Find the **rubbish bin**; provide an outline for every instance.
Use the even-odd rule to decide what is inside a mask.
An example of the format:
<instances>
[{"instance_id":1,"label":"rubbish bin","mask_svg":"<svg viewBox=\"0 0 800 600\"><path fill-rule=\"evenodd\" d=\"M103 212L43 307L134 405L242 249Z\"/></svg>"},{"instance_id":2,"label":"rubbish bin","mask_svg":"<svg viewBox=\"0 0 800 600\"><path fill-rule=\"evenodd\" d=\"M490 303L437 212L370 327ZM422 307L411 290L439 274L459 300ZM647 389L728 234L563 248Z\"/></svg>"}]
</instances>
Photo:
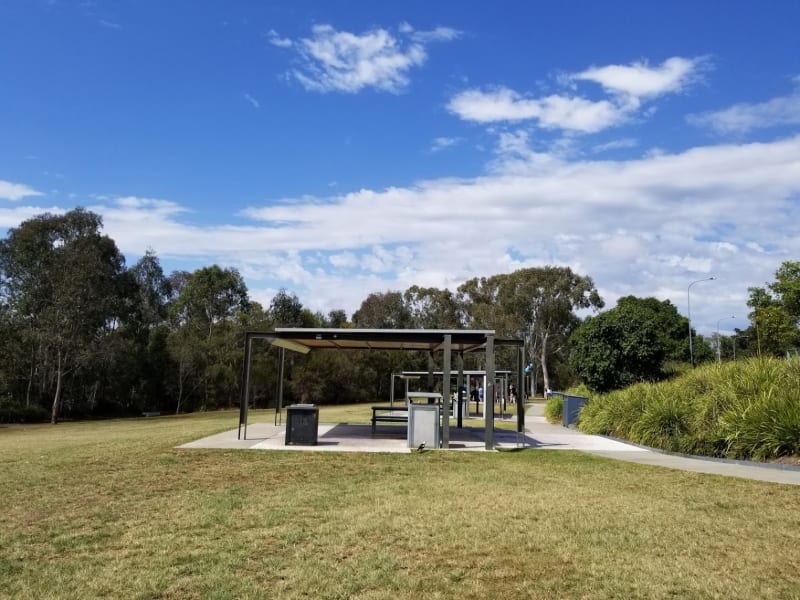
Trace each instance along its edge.
<instances>
[{"instance_id":1,"label":"rubbish bin","mask_svg":"<svg viewBox=\"0 0 800 600\"><path fill-rule=\"evenodd\" d=\"M295 404L287 406L287 421L285 439L285 445L317 445L319 412L319 408L313 404Z\"/></svg>"},{"instance_id":2,"label":"rubbish bin","mask_svg":"<svg viewBox=\"0 0 800 600\"><path fill-rule=\"evenodd\" d=\"M578 396L562 395L562 422L564 427L569 427L574 425L577 423L580 411L588 399L587 398Z\"/></svg>"},{"instance_id":3,"label":"rubbish bin","mask_svg":"<svg viewBox=\"0 0 800 600\"><path fill-rule=\"evenodd\" d=\"M437 404L432 405L424 404L415 404L413 403L409 405L409 419L407 432L408 448L417 448L424 443L426 448L431 449L439 449L439 436L440 406Z\"/></svg>"}]
</instances>

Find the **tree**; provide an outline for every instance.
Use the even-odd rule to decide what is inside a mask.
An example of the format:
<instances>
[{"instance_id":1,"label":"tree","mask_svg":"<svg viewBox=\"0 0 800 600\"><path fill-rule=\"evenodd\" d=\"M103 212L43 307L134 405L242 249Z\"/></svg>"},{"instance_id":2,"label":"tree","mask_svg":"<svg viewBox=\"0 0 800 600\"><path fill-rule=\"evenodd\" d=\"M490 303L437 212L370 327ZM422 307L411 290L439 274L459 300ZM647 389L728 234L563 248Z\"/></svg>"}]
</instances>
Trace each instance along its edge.
<instances>
[{"instance_id":1,"label":"tree","mask_svg":"<svg viewBox=\"0 0 800 600\"><path fill-rule=\"evenodd\" d=\"M667 358L688 359L688 344L683 343L688 322L668 300L660 301L654 298L638 298L629 296L620 299L615 308L586 319L570 338L570 363L575 371L587 386L594 390L602 392L620 388L641 381L654 381L662 378L664 362Z\"/></svg>"},{"instance_id":2,"label":"tree","mask_svg":"<svg viewBox=\"0 0 800 600\"><path fill-rule=\"evenodd\" d=\"M384 293L372 293L364 300L359 308L353 315L352 319L356 327L363 328L386 329L399 329L410 328L412 324L411 314L404 302L402 294L397 291L388 291Z\"/></svg>"},{"instance_id":3,"label":"tree","mask_svg":"<svg viewBox=\"0 0 800 600\"><path fill-rule=\"evenodd\" d=\"M149 330L165 322L168 317L168 305L172 297L173 289L171 282L165 276L157 256L153 250L148 249L145 254L130 270L131 275L137 286L137 302L136 311L139 323L139 327L145 330Z\"/></svg>"},{"instance_id":4,"label":"tree","mask_svg":"<svg viewBox=\"0 0 800 600\"><path fill-rule=\"evenodd\" d=\"M668 300L661 301L654 297L640 298L633 296L619 298L616 308L624 313L641 314L646 319L654 324L659 334L659 345L664 348L665 359L688 362L690 358L687 335L688 319L680 314L675 306ZM694 343L701 345L705 342L701 338L693 338Z\"/></svg>"},{"instance_id":5,"label":"tree","mask_svg":"<svg viewBox=\"0 0 800 600\"><path fill-rule=\"evenodd\" d=\"M384 293L372 293L363 301L358 310L353 313L352 319L355 327L377 329L405 329L413 327L411 314L404 302L402 293L395 291L388 291ZM355 352L352 359L358 362L361 368L360 375L365 390L369 391L369 397L378 400L387 400L389 396L390 374L403 370L410 364L410 357L405 353L372 350Z\"/></svg>"},{"instance_id":6,"label":"tree","mask_svg":"<svg viewBox=\"0 0 800 600\"><path fill-rule=\"evenodd\" d=\"M536 358L537 367L541 369L545 388L550 387L549 362L561 354L572 331L581 322L575 313L577 309L602 308L603 302L590 277L576 274L566 267L548 267L522 269L509 274L496 275L490 278L472 279L458 288L459 296L464 304L472 326L494 328L500 335L510 335L524 340L527 355Z\"/></svg>"},{"instance_id":7,"label":"tree","mask_svg":"<svg viewBox=\"0 0 800 600\"><path fill-rule=\"evenodd\" d=\"M775 281L768 286L788 314L797 322L800 318L800 261L785 261L775 273Z\"/></svg>"},{"instance_id":8,"label":"tree","mask_svg":"<svg viewBox=\"0 0 800 600\"><path fill-rule=\"evenodd\" d=\"M273 322L273 326L280 327L315 327L319 325L317 319L312 312L303 306L296 294L287 292L287 290L282 287L271 301L268 312Z\"/></svg>"},{"instance_id":9,"label":"tree","mask_svg":"<svg viewBox=\"0 0 800 600\"><path fill-rule=\"evenodd\" d=\"M753 309L749 314L752 324L747 333L757 341L757 351L775 355L781 355L800 346L800 268L800 261L785 261L775 273L775 281L764 287L754 287L748 288L750 295L747 305Z\"/></svg>"},{"instance_id":10,"label":"tree","mask_svg":"<svg viewBox=\"0 0 800 600\"><path fill-rule=\"evenodd\" d=\"M171 335L172 341L168 344L178 366L179 390L183 390L185 376L199 369L194 363L202 355L202 381L204 406L210 406L212 376L223 372L227 373L235 369L233 356L241 356L239 339L244 334L239 326L233 335L229 330L229 321L243 321L243 315L250 311L250 304L245 283L238 271L232 268L223 269L217 265L199 269L192 274L173 306L173 314L178 327ZM224 393L229 403L232 389L215 386L215 391ZM230 382L230 377L226 376L222 378ZM179 394L178 401L179 406L182 398ZM237 348L234 353L230 346Z\"/></svg>"},{"instance_id":11,"label":"tree","mask_svg":"<svg viewBox=\"0 0 800 600\"><path fill-rule=\"evenodd\" d=\"M335 309L330 311L325 319L323 320L323 324L328 327L335 328L342 328L347 326L348 322L346 311L343 309Z\"/></svg>"},{"instance_id":12,"label":"tree","mask_svg":"<svg viewBox=\"0 0 800 600\"><path fill-rule=\"evenodd\" d=\"M99 216L80 207L61 215L44 214L23 222L19 227L10 230L7 239L0 241L0 279L12 317L28 332L29 354L31 358L31 382L38 373L40 386L51 394L51 422L57 422L67 377L97 356L105 336L116 327L125 313L124 290L124 260L112 239L101 234L102 221Z\"/></svg>"},{"instance_id":13,"label":"tree","mask_svg":"<svg viewBox=\"0 0 800 600\"><path fill-rule=\"evenodd\" d=\"M142 409L155 410L165 408L166 384L170 370L174 368L167 348L168 322L170 304L173 299L174 290L170 280L165 276L157 256L153 250L148 249L145 254L128 272L135 285L135 291L130 297L134 303L133 312L135 317L128 331L123 330L131 340L136 359L126 370L135 374L133 395L137 396Z\"/></svg>"},{"instance_id":14,"label":"tree","mask_svg":"<svg viewBox=\"0 0 800 600\"><path fill-rule=\"evenodd\" d=\"M410 315L412 327L424 329L457 329L462 326L463 321L461 309L456 297L449 289L442 290L432 287L425 288L414 285L406 290L403 295L404 304Z\"/></svg>"}]
</instances>

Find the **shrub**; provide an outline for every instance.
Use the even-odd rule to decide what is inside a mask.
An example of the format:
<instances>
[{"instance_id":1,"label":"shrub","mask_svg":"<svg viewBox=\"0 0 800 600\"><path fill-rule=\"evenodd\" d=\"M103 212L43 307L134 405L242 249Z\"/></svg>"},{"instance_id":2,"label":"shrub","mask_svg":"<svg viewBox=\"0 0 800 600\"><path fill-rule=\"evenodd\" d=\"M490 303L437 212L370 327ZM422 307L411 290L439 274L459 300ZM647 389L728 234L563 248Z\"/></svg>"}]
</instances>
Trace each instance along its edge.
<instances>
[{"instance_id":1,"label":"shrub","mask_svg":"<svg viewBox=\"0 0 800 600\"><path fill-rule=\"evenodd\" d=\"M27 407L16 403L8 402L0 402L0 423L32 423L45 422L49 420L50 416L49 411L38 405L32 405Z\"/></svg>"},{"instance_id":2,"label":"shrub","mask_svg":"<svg viewBox=\"0 0 800 600\"><path fill-rule=\"evenodd\" d=\"M546 403L544 411L545 416L548 422L553 423L561 423L563 420L563 401L561 396L551 396Z\"/></svg>"}]
</instances>

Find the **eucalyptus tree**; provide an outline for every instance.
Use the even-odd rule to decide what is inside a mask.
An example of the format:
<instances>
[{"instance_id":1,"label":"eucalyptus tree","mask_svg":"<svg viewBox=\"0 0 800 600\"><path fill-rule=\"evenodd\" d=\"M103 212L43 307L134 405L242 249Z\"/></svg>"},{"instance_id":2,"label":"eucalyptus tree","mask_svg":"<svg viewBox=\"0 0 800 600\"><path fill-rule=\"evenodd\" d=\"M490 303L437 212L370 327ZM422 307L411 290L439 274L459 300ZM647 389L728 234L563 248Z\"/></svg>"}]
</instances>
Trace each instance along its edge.
<instances>
[{"instance_id":1,"label":"eucalyptus tree","mask_svg":"<svg viewBox=\"0 0 800 600\"><path fill-rule=\"evenodd\" d=\"M171 281L165 275L156 254L152 249L148 249L145 254L130 270L131 275L136 283L136 311L138 319L137 326L143 330L150 330L165 323L168 318L169 304L173 295L173 287Z\"/></svg>"},{"instance_id":2,"label":"eucalyptus tree","mask_svg":"<svg viewBox=\"0 0 800 600\"><path fill-rule=\"evenodd\" d=\"M308 309L304 307L296 294L288 292L285 288L281 288L277 294L273 297L268 310L268 314L272 321L274 327L316 327L320 325L321 320Z\"/></svg>"},{"instance_id":3,"label":"eucalyptus tree","mask_svg":"<svg viewBox=\"0 0 800 600\"><path fill-rule=\"evenodd\" d=\"M486 278L474 278L461 285L458 289L459 297L468 316L470 326L492 328L502 335L509 335L523 339L527 356L534 358L542 373L544 388L550 387L550 373L548 365L554 358L563 354L570 334L581 322L575 311L582 309L601 309L604 304L591 278L574 273L567 267L546 266L518 270L509 274L501 274Z\"/></svg>"},{"instance_id":4,"label":"eucalyptus tree","mask_svg":"<svg viewBox=\"0 0 800 600\"><path fill-rule=\"evenodd\" d=\"M169 345L171 354L178 366L178 411L183 400L187 386L192 390L202 387L203 406L208 407L222 399L230 403L237 392L237 379L235 375L241 359L241 349L244 315L250 312L250 303L246 286L242 277L236 269L214 265L196 270L188 280L172 306L173 330L170 335ZM196 377L199 373L200 381Z\"/></svg>"},{"instance_id":5,"label":"eucalyptus tree","mask_svg":"<svg viewBox=\"0 0 800 600\"><path fill-rule=\"evenodd\" d=\"M133 317L129 326L122 333L126 333L136 358L133 368L136 376L132 384L142 409L151 410L167 409L167 395L166 384L173 366L167 347L167 340L169 332L169 309L175 293L171 281L164 273L157 255L152 249L148 249L145 254L128 271L134 285L134 290L130 297L133 304Z\"/></svg>"},{"instance_id":6,"label":"eucalyptus tree","mask_svg":"<svg viewBox=\"0 0 800 600\"><path fill-rule=\"evenodd\" d=\"M403 294L403 299L406 309L410 314L411 327L426 329L457 329L463 325L463 314L459 303L456 297L450 290L431 287L422 287L415 285L406 290Z\"/></svg>"},{"instance_id":7,"label":"eucalyptus tree","mask_svg":"<svg viewBox=\"0 0 800 600\"><path fill-rule=\"evenodd\" d=\"M30 382L36 377L39 388L52 399L50 408L51 422L57 421L67 379L77 370L88 365L101 349L106 335L117 327L126 310L125 293L124 259L111 238L101 234L102 221L99 216L80 207L61 215L44 214L25 221L9 231L8 237L0 242L0 276L10 317L27 332L28 352L31 358Z\"/></svg>"},{"instance_id":8,"label":"eucalyptus tree","mask_svg":"<svg viewBox=\"0 0 800 600\"><path fill-rule=\"evenodd\" d=\"M372 292L361 304L359 308L353 314L352 319L355 326L361 328L386 329L404 329L412 327L412 316L404 301L402 293L398 291Z\"/></svg>"},{"instance_id":9,"label":"eucalyptus tree","mask_svg":"<svg viewBox=\"0 0 800 600\"><path fill-rule=\"evenodd\" d=\"M413 327L412 316L404 301L402 292L397 291L371 293L364 299L359 307L352 315L352 320L355 327L373 329L407 329ZM407 353L380 351L359 351L353 355L355 360L360 366L360 379L372 400L388 400L391 380L390 374L417 365Z\"/></svg>"}]
</instances>

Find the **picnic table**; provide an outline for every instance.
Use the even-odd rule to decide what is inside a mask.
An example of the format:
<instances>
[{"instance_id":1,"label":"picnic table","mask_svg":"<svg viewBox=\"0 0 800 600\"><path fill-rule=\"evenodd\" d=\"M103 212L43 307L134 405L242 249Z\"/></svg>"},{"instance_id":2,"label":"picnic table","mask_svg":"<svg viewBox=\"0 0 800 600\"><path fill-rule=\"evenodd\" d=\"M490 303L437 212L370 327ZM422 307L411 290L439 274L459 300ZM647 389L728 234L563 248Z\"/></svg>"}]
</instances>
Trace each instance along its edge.
<instances>
[{"instance_id":1,"label":"picnic table","mask_svg":"<svg viewBox=\"0 0 800 600\"><path fill-rule=\"evenodd\" d=\"M390 405L378 405L372 406L372 419L371 417L372 432L375 433L378 422L397 423L408 423L409 419L407 405L414 403L414 399L421 400L425 400L427 404L441 403L442 399L442 394L433 392L408 392L406 400L407 403L406 408L400 409Z\"/></svg>"},{"instance_id":2,"label":"picnic table","mask_svg":"<svg viewBox=\"0 0 800 600\"><path fill-rule=\"evenodd\" d=\"M408 423L408 409L398 409L392 406L380 405L371 406L372 410L372 416L371 420L372 428L372 433L376 433L376 428L377 422L402 423Z\"/></svg>"}]
</instances>

